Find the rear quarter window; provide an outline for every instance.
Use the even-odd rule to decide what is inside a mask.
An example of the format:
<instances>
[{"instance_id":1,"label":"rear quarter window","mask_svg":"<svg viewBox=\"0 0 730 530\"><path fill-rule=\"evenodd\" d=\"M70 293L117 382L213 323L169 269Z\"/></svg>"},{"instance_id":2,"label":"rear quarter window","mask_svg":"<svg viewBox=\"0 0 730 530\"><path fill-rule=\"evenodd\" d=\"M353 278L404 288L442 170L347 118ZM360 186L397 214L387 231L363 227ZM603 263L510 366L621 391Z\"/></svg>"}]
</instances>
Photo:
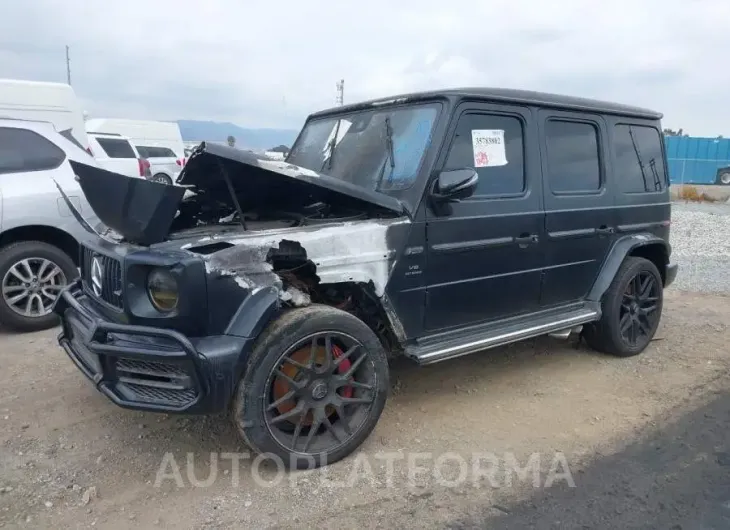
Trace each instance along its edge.
<instances>
[{"instance_id":1,"label":"rear quarter window","mask_svg":"<svg viewBox=\"0 0 730 530\"><path fill-rule=\"evenodd\" d=\"M111 158L126 158L135 159L136 156L131 145L127 140L111 138L106 138L96 137L96 140L107 155Z\"/></svg>"},{"instance_id":2,"label":"rear quarter window","mask_svg":"<svg viewBox=\"0 0 730 530\"><path fill-rule=\"evenodd\" d=\"M60 131L59 134L84 151L85 149L73 135L71 128L66 130Z\"/></svg>"},{"instance_id":3,"label":"rear quarter window","mask_svg":"<svg viewBox=\"0 0 730 530\"><path fill-rule=\"evenodd\" d=\"M641 193L656 192L664 190L667 184L667 178L660 133L655 127L627 124L617 124L614 128L614 140L613 145L615 174L621 191L625 193Z\"/></svg>"},{"instance_id":4,"label":"rear quarter window","mask_svg":"<svg viewBox=\"0 0 730 530\"><path fill-rule=\"evenodd\" d=\"M8 173L40 171L54 169L60 166L66 158L65 152L60 148L42 136L30 130L11 128L0 128L0 174Z\"/></svg>"}]
</instances>

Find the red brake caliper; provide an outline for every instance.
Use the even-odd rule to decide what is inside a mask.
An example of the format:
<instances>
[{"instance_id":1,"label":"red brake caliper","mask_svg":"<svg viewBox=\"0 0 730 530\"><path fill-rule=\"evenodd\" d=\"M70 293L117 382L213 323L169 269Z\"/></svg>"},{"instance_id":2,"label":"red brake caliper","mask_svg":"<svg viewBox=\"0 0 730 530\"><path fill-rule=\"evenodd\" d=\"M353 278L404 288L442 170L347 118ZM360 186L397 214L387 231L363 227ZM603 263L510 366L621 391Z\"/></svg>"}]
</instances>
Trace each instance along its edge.
<instances>
[{"instance_id":1,"label":"red brake caliper","mask_svg":"<svg viewBox=\"0 0 730 530\"><path fill-rule=\"evenodd\" d=\"M350 369L351 365L351 361L348 359L344 359L340 364L337 371L341 374L345 373ZM350 386L342 387L341 392L342 397L350 398L353 394L353 388ZM344 353L338 345L334 344L332 346L334 357L338 358Z\"/></svg>"}]
</instances>

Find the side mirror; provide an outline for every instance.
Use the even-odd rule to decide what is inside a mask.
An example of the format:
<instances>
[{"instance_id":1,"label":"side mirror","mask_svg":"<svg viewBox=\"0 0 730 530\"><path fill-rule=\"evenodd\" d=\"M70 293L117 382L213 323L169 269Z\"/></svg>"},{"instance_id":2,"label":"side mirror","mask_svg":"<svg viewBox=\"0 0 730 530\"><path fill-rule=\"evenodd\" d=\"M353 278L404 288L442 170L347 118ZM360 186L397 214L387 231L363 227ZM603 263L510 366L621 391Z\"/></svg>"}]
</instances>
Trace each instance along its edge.
<instances>
[{"instance_id":1,"label":"side mirror","mask_svg":"<svg viewBox=\"0 0 730 530\"><path fill-rule=\"evenodd\" d=\"M472 195L476 188L478 181L478 175L475 169L471 168L451 170L441 172L434 182L430 197L438 201L457 202Z\"/></svg>"}]
</instances>

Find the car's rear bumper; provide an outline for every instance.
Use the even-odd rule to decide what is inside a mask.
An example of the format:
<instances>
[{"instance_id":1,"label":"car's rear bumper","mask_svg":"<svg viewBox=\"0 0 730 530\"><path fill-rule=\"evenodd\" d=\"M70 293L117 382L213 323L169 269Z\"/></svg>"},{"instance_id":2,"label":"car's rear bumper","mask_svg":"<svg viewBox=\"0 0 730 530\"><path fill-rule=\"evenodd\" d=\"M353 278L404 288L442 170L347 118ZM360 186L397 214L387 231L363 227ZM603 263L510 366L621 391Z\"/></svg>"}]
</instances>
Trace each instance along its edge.
<instances>
[{"instance_id":1,"label":"car's rear bumper","mask_svg":"<svg viewBox=\"0 0 730 530\"><path fill-rule=\"evenodd\" d=\"M53 310L61 317L62 329L57 341L80 371L95 384L98 390L119 406L132 409L176 413L206 414L220 412L226 408L232 396L242 363L250 346L250 339L225 335L200 338L189 338L174 330L116 323L106 319L95 310L77 281L62 292Z\"/></svg>"},{"instance_id":2,"label":"car's rear bumper","mask_svg":"<svg viewBox=\"0 0 730 530\"><path fill-rule=\"evenodd\" d=\"M668 264L666 269L665 288L671 285L675 280L678 273L679 266L675 263Z\"/></svg>"}]
</instances>

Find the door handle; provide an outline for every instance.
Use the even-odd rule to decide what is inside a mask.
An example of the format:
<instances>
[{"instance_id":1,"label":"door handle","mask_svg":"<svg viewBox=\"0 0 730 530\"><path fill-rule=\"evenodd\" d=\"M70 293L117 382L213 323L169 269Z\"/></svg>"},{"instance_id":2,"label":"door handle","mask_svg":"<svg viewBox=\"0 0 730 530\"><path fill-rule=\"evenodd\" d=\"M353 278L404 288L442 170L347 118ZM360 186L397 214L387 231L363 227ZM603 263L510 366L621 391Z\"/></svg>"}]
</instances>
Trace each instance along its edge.
<instances>
[{"instance_id":1,"label":"door handle","mask_svg":"<svg viewBox=\"0 0 730 530\"><path fill-rule=\"evenodd\" d=\"M538 235L534 234L521 234L520 236L515 238L515 242L522 248L524 248L528 245L538 243L539 239Z\"/></svg>"},{"instance_id":2,"label":"door handle","mask_svg":"<svg viewBox=\"0 0 730 530\"><path fill-rule=\"evenodd\" d=\"M609 235L614 233L615 229L613 227L605 226L607 225L602 225L602 226L596 229L596 233L600 235Z\"/></svg>"}]
</instances>

